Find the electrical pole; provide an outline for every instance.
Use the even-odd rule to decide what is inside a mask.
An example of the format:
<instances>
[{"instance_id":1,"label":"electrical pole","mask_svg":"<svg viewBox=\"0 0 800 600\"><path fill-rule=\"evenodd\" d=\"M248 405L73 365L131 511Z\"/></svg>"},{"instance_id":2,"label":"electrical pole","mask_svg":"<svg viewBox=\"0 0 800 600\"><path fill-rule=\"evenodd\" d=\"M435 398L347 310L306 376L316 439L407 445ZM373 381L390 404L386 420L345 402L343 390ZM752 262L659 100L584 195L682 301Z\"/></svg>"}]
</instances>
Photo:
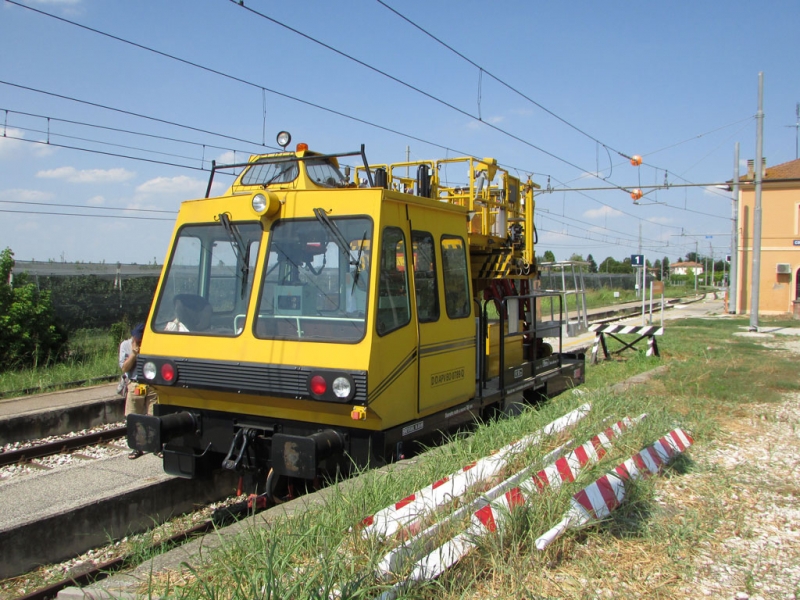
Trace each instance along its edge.
<instances>
[{"instance_id":1,"label":"electrical pole","mask_svg":"<svg viewBox=\"0 0 800 600\"><path fill-rule=\"evenodd\" d=\"M758 103L758 109L756 117L757 127L755 182L755 203L753 225L754 229L753 236L753 253L751 279L750 324L749 331L758 331L758 320L760 285L760 265L762 210L762 194L763 160L762 156L763 146L763 72L759 72Z\"/></svg>"},{"instance_id":2,"label":"electrical pole","mask_svg":"<svg viewBox=\"0 0 800 600\"><path fill-rule=\"evenodd\" d=\"M709 242L709 246L711 258L710 257L711 263L711 286L715 288L715 272L714 255L713 248L711 242Z\"/></svg>"},{"instance_id":3,"label":"electrical pole","mask_svg":"<svg viewBox=\"0 0 800 600\"><path fill-rule=\"evenodd\" d=\"M796 123L793 125L788 125L784 127L792 127L796 129L796 159L800 158L800 103L796 103Z\"/></svg>"},{"instance_id":4,"label":"electrical pole","mask_svg":"<svg viewBox=\"0 0 800 600\"><path fill-rule=\"evenodd\" d=\"M735 143L734 172L732 193L732 211L733 215L732 222L731 261L729 271L729 313L736 314L738 306L738 230L738 209L739 187L739 143Z\"/></svg>"}]
</instances>

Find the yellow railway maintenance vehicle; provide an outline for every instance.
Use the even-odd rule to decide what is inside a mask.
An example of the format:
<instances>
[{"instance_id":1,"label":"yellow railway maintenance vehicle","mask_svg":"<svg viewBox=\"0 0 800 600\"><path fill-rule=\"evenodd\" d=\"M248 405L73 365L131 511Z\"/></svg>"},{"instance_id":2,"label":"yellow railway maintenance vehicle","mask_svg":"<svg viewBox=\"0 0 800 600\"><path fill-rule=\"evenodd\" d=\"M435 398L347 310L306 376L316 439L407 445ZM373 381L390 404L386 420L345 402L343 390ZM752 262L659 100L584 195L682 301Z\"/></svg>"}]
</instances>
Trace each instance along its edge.
<instances>
[{"instance_id":1,"label":"yellow railway maintenance vehicle","mask_svg":"<svg viewBox=\"0 0 800 600\"><path fill-rule=\"evenodd\" d=\"M245 164L212 167L209 193L215 172L228 167L239 173L226 194L182 203L137 363L138 379L156 388L159 398L154 415L128 416L128 440L132 448L163 454L165 472L190 479L216 468L310 480L359 467L379 465L402 456L414 443L541 396L551 396L584 382L584 355L553 352L545 338L561 339L561 319L541 320L534 247L534 183L515 178L492 159L462 158L369 166L364 153L318 154L299 143L295 152L285 151L289 136L283 131L278 140L285 152L253 156ZM351 167L339 168L342 157L362 157L351 182ZM446 185L446 172L462 176L463 185Z\"/></svg>"}]
</instances>

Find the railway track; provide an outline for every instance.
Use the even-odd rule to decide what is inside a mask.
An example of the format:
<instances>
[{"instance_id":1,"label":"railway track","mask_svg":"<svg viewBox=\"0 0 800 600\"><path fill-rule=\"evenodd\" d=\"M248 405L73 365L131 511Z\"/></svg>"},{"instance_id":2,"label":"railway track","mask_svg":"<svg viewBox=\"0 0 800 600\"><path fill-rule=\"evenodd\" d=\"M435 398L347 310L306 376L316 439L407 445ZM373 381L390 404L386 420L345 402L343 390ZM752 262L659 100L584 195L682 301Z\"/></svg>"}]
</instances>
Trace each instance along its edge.
<instances>
[{"instance_id":1,"label":"railway track","mask_svg":"<svg viewBox=\"0 0 800 600\"><path fill-rule=\"evenodd\" d=\"M16 599L19 600L49 600L56 597L59 591L70 586L83 586L103 579L122 569L130 563L132 557L125 555L98 565L68 578L44 586ZM157 549L163 549L178 545L196 536L208 533L217 525L213 519L209 519L197 525L174 535L158 543Z\"/></svg>"},{"instance_id":2,"label":"railway track","mask_svg":"<svg viewBox=\"0 0 800 600\"><path fill-rule=\"evenodd\" d=\"M23 463L35 459L72 451L89 446L105 443L125 437L127 430L125 426L121 426L105 430L62 439L55 441L0 452L0 467Z\"/></svg>"}]
</instances>

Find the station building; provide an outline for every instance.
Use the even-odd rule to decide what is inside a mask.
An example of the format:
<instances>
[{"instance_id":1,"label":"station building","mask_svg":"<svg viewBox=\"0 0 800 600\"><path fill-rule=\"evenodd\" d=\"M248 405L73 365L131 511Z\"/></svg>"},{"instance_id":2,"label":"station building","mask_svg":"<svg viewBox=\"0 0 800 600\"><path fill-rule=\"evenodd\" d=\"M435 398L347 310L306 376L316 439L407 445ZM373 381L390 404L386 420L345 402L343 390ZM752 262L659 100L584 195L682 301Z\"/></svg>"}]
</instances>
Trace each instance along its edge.
<instances>
[{"instance_id":1,"label":"station building","mask_svg":"<svg viewBox=\"0 0 800 600\"><path fill-rule=\"evenodd\" d=\"M790 313L800 319L800 159L767 168L765 159L762 165L762 216L758 314L773 315ZM749 159L747 173L740 178L740 189L738 201L738 240L737 287L730 308L738 314L750 313L754 229L755 187L754 161Z\"/></svg>"}]
</instances>

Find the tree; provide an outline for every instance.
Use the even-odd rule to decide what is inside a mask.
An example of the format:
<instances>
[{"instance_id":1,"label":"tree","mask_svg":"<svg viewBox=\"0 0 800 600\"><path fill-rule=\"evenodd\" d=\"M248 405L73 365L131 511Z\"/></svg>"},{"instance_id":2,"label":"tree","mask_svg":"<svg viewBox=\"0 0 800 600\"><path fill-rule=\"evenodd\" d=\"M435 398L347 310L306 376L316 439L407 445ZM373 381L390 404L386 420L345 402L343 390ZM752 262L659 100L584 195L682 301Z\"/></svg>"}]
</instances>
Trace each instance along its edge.
<instances>
[{"instance_id":1,"label":"tree","mask_svg":"<svg viewBox=\"0 0 800 600\"><path fill-rule=\"evenodd\" d=\"M589 273L597 273L598 271L598 266L593 257L592 254L589 254L586 259L589 264L588 267Z\"/></svg>"},{"instance_id":2,"label":"tree","mask_svg":"<svg viewBox=\"0 0 800 600\"><path fill-rule=\"evenodd\" d=\"M11 273L14 264L13 253L9 247L0 252L0 370L21 366L34 366L40 363L56 359L66 340L66 336L57 324L51 301L49 292L40 292L34 284L27 281L25 275L16 275L12 283Z\"/></svg>"},{"instance_id":3,"label":"tree","mask_svg":"<svg viewBox=\"0 0 800 600\"><path fill-rule=\"evenodd\" d=\"M545 262L555 262L556 260L555 256L553 252L549 250L548 250L544 252L544 257L543 257Z\"/></svg>"}]
</instances>

